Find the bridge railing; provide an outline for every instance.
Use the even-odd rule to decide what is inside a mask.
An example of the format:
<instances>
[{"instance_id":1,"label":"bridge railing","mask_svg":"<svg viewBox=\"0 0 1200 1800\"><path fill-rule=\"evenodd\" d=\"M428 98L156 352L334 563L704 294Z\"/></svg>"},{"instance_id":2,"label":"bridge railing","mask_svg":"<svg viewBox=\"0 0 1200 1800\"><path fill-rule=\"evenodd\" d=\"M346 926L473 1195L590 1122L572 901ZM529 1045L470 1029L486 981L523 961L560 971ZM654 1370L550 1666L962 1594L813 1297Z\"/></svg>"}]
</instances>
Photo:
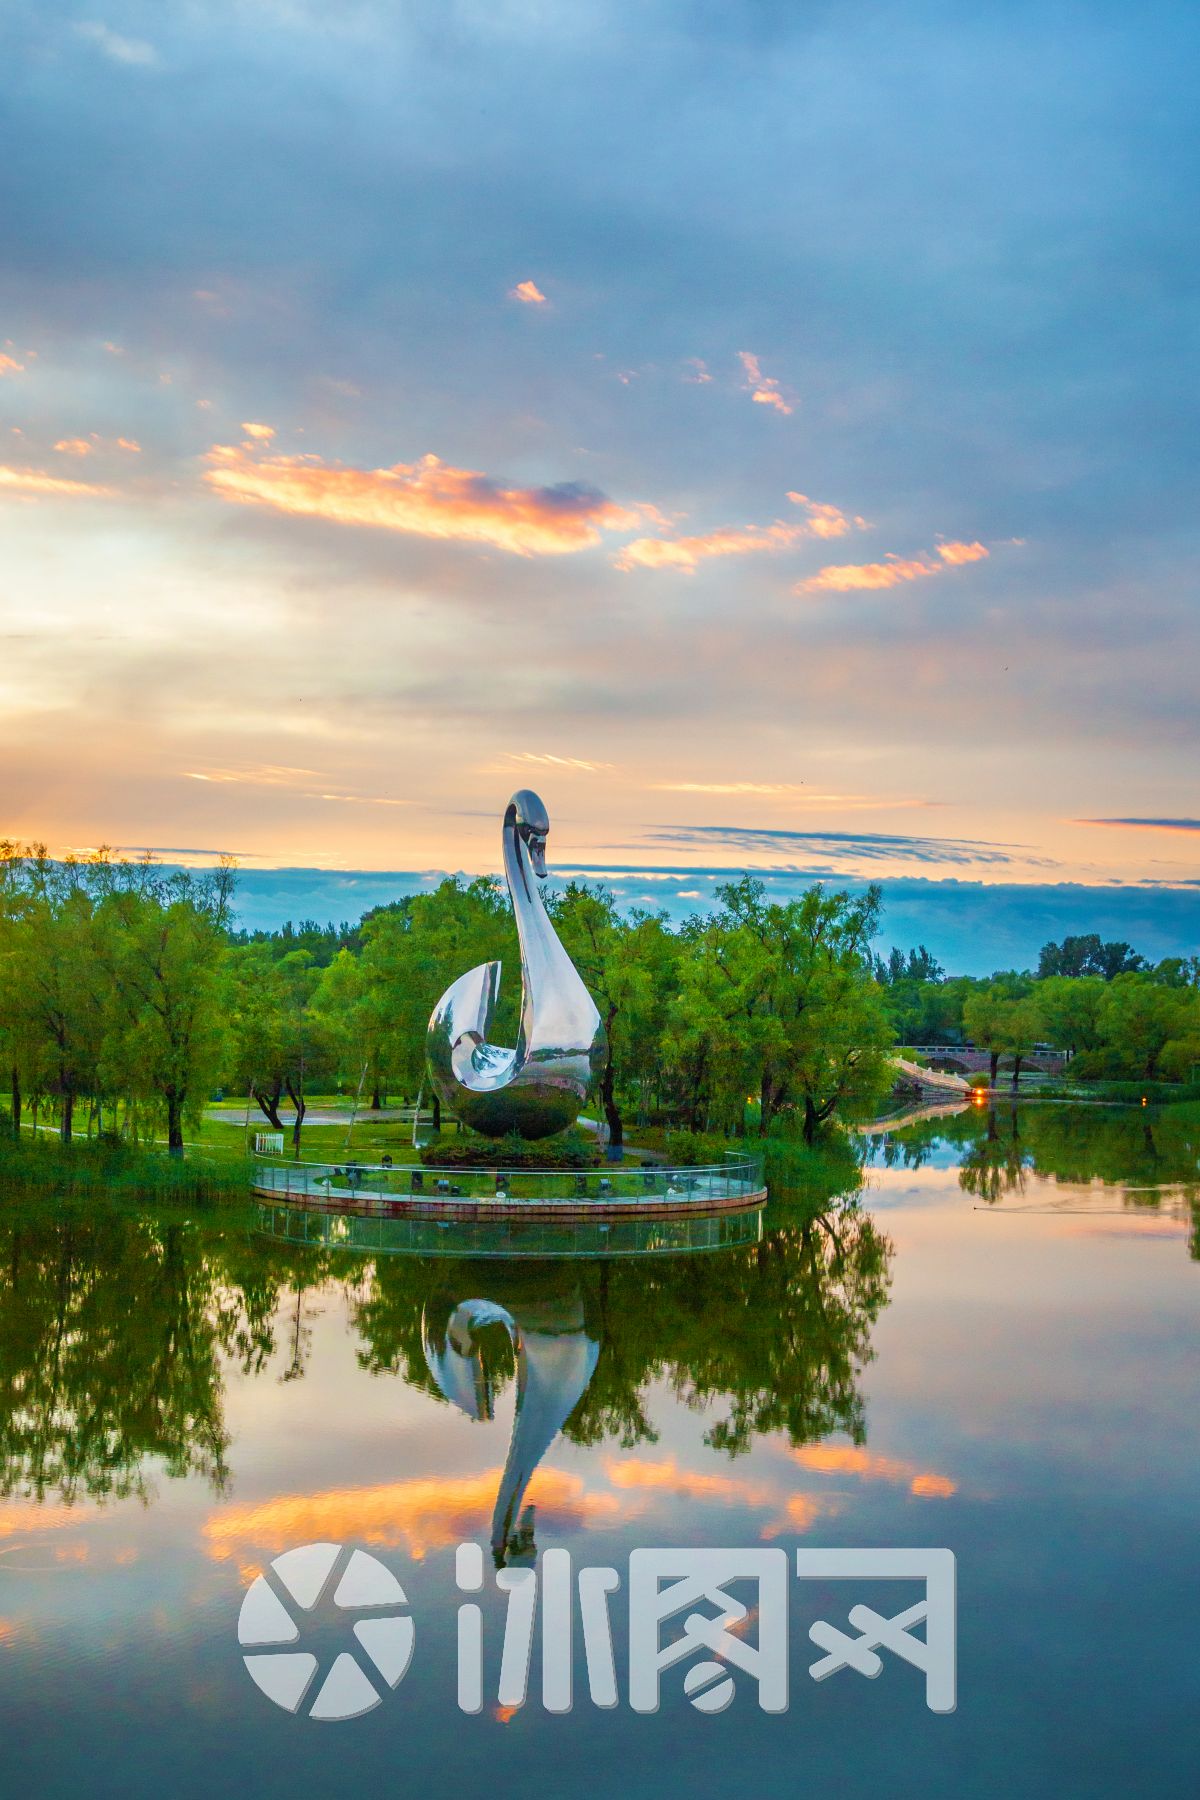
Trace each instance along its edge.
<instances>
[{"instance_id":1,"label":"bridge railing","mask_svg":"<svg viewBox=\"0 0 1200 1800\"><path fill-rule=\"evenodd\" d=\"M252 1186L257 1193L282 1199L385 1204L400 1201L440 1201L462 1199L477 1203L546 1203L601 1207L618 1202L622 1204L749 1199L763 1190L762 1160L751 1155L731 1155L719 1164L696 1166L648 1165L636 1168L608 1165L601 1169L488 1169L317 1163L258 1159L253 1166Z\"/></svg>"}]
</instances>

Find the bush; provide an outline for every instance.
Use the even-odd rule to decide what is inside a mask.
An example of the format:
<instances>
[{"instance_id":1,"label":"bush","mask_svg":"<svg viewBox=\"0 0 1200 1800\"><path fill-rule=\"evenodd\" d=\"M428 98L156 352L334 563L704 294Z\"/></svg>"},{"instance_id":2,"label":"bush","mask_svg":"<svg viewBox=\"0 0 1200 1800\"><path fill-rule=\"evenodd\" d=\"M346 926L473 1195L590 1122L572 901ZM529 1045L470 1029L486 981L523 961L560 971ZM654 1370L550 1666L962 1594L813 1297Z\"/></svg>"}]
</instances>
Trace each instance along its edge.
<instances>
[{"instance_id":1,"label":"bush","mask_svg":"<svg viewBox=\"0 0 1200 1800\"><path fill-rule=\"evenodd\" d=\"M684 1131L666 1133L666 1153L671 1163L681 1166L704 1166L722 1163L730 1148L728 1140L719 1134Z\"/></svg>"},{"instance_id":2,"label":"bush","mask_svg":"<svg viewBox=\"0 0 1200 1800\"><path fill-rule=\"evenodd\" d=\"M513 1134L497 1140L466 1132L451 1140L435 1139L420 1149L422 1165L435 1168L529 1169L582 1169L598 1167L604 1163L603 1153L593 1138L573 1130L547 1139L529 1142Z\"/></svg>"}]
</instances>

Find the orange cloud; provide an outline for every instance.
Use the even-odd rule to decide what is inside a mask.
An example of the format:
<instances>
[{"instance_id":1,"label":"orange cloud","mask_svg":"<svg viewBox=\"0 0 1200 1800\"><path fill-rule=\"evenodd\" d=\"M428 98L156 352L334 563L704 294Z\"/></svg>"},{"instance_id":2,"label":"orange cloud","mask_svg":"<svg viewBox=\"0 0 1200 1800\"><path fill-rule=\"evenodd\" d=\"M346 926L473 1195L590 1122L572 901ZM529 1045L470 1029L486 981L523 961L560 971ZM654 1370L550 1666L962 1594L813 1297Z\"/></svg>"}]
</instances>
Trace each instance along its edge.
<instances>
[{"instance_id":1,"label":"orange cloud","mask_svg":"<svg viewBox=\"0 0 1200 1800\"><path fill-rule=\"evenodd\" d=\"M430 454L413 464L370 470L325 464L316 456L275 456L257 460L242 447L213 446L205 479L225 500L348 525L367 526L430 538L482 543L522 556L567 554L598 543L600 529L627 529L641 521L643 513L625 510L596 490L575 482L540 488L506 487L479 472L451 467Z\"/></svg>"},{"instance_id":2,"label":"orange cloud","mask_svg":"<svg viewBox=\"0 0 1200 1800\"><path fill-rule=\"evenodd\" d=\"M82 458L91 454L94 446L83 438L72 438L58 441L54 446L56 452Z\"/></svg>"},{"instance_id":3,"label":"orange cloud","mask_svg":"<svg viewBox=\"0 0 1200 1800\"><path fill-rule=\"evenodd\" d=\"M266 443L270 442L275 436L274 428L264 423L250 422L243 422L241 428L251 439Z\"/></svg>"},{"instance_id":4,"label":"orange cloud","mask_svg":"<svg viewBox=\"0 0 1200 1800\"><path fill-rule=\"evenodd\" d=\"M970 543L952 541L942 543L937 546L937 553L947 565L955 566L974 562L989 557L989 552L983 544L977 541Z\"/></svg>"},{"instance_id":5,"label":"orange cloud","mask_svg":"<svg viewBox=\"0 0 1200 1800\"><path fill-rule=\"evenodd\" d=\"M627 545L615 559L615 567L627 571L637 567L654 569L671 568L691 573L701 561L719 557L778 551L810 537L829 538L846 534L853 528L866 528L866 521L859 515L848 516L833 504L816 502L803 494L791 490L788 499L805 510L806 519L800 524L779 520L768 526L722 527L705 534L678 537L640 538Z\"/></svg>"},{"instance_id":6,"label":"orange cloud","mask_svg":"<svg viewBox=\"0 0 1200 1800\"><path fill-rule=\"evenodd\" d=\"M25 365L6 354L0 352L0 377L24 371Z\"/></svg>"},{"instance_id":7,"label":"orange cloud","mask_svg":"<svg viewBox=\"0 0 1200 1800\"><path fill-rule=\"evenodd\" d=\"M777 1490L772 1484L749 1481L738 1477L681 1469L673 1458L658 1460L613 1458L605 1461L605 1473L612 1485L619 1489L651 1490L689 1498L760 1507L774 1505L777 1499Z\"/></svg>"},{"instance_id":8,"label":"orange cloud","mask_svg":"<svg viewBox=\"0 0 1200 1800\"><path fill-rule=\"evenodd\" d=\"M755 403L771 407L785 415L791 415L794 408L784 397L778 379L763 376L758 357L749 351L739 351L737 355L746 376L745 386Z\"/></svg>"},{"instance_id":9,"label":"orange cloud","mask_svg":"<svg viewBox=\"0 0 1200 1800\"><path fill-rule=\"evenodd\" d=\"M548 303L546 297L533 280L523 280L509 291L509 297L526 304L540 305Z\"/></svg>"},{"instance_id":10,"label":"orange cloud","mask_svg":"<svg viewBox=\"0 0 1200 1800\"><path fill-rule=\"evenodd\" d=\"M54 476L42 470L16 468L0 464L0 490L6 489L23 495L72 496L104 496L112 491L105 487Z\"/></svg>"},{"instance_id":11,"label":"orange cloud","mask_svg":"<svg viewBox=\"0 0 1200 1800\"><path fill-rule=\"evenodd\" d=\"M701 561L719 557L776 551L806 537L809 529L807 525L792 525L778 521L769 527L719 528L707 534L674 538L639 538L627 545L615 559L615 566L625 572L634 568L675 568L691 573Z\"/></svg>"},{"instance_id":12,"label":"orange cloud","mask_svg":"<svg viewBox=\"0 0 1200 1800\"><path fill-rule=\"evenodd\" d=\"M77 1526L82 1522L81 1510L65 1504L39 1505L33 1502L13 1501L0 1503L0 1539L26 1532L40 1534L46 1531Z\"/></svg>"},{"instance_id":13,"label":"orange cloud","mask_svg":"<svg viewBox=\"0 0 1200 1800\"><path fill-rule=\"evenodd\" d=\"M283 1495L256 1505L226 1506L211 1513L201 1529L211 1559L246 1561L248 1550L276 1553L294 1545L325 1539L340 1540L352 1537L377 1546L403 1546L416 1561L431 1551L448 1548L478 1533L491 1514L502 1472L498 1467L469 1476L453 1478L419 1478L371 1487L326 1490L310 1494ZM546 1468L536 1470L527 1490L527 1500L539 1508L546 1523L561 1527L612 1523L629 1510L619 1497L588 1492L581 1477Z\"/></svg>"},{"instance_id":14,"label":"orange cloud","mask_svg":"<svg viewBox=\"0 0 1200 1800\"><path fill-rule=\"evenodd\" d=\"M833 504L814 501L802 493L790 490L786 497L793 503L804 508L808 515L808 529L812 536L824 539L839 537L848 533L852 528L867 529L867 521L859 515L848 516Z\"/></svg>"},{"instance_id":15,"label":"orange cloud","mask_svg":"<svg viewBox=\"0 0 1200 1800\"><path fill-rule=\"evenodd\" d=\"M141 454L141 445L135 440L122 437L118 437L115 441L117 447L131 453Z\"/></svg>"},{"instance_id":16,"label":"orange cloud","mask_svg":"<svg viewBox=\"0 0 1200 1800\"><path fill-rule=\"evenodd\" d=\"M988 557L989 553L983 544L952 541L937 545L936 557L923 552L914 558L904 559L890 553L884 560L860 565L828 565L797 585L795 592L881 590L941 573L944 568L962 566Z\"/></svg>"},{"instance_id":17,"label":"orange cloud","mask_svg":"<svg viewBox=\"0 0 1200 1800\"><path fill-rule=\"evenodd\" d=\"M843 591L885 589L939 572L938 565L924 558L909 560L890 557L886 561L857 565L830 565L799 584L797 591Z\"/></svg>"},{"instance_id":18,"label":"orange cloud","mask_svg":"<svg viewBox=\"0 0 1200 1800\"><path fill-rule=\"evenodd\" d=\"M864 1479L907 1483L914 1495L947 1497L957 1492L957 1484L948 1477L918 1470L914 1465L900 1459L873 1454L863 1447L820 1443L793 1448L788 1452L792 1459L807 1470L822 1473L852 1474Z\"/></svg>"}]
</instances>

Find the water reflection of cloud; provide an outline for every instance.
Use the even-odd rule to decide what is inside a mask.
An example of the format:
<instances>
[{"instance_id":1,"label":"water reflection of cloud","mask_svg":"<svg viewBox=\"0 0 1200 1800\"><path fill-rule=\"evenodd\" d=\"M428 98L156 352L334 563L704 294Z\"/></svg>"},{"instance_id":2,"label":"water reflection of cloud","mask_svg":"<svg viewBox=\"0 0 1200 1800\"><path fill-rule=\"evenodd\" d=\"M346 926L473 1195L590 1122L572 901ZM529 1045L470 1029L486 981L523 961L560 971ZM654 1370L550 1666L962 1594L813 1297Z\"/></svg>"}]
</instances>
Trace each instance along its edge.
<instances>
[{"instance_id":1,"label":"water reflection of cloud","mask_svg":"<svg viewBox=\"0 0 1200 1800\"><path fill-rule=\"evenodd\" d=\"M469 1476L416 1478L395 1483L278 1496L257 1504L217 1508L206 1520L201 1531L213 1560L226 1561L253 1549L277 1553L293 1545L317 1540L350 1538L385 1547L403 1546L415 1560L479 1534L491 1514L502 1472L497 1466ZM589 1527L616 1523L634 1510L618 1495L588 1491L582 1477L552 1469L537 1470L525 1495L549 1527Z\"/></svg>"}]
</instances>

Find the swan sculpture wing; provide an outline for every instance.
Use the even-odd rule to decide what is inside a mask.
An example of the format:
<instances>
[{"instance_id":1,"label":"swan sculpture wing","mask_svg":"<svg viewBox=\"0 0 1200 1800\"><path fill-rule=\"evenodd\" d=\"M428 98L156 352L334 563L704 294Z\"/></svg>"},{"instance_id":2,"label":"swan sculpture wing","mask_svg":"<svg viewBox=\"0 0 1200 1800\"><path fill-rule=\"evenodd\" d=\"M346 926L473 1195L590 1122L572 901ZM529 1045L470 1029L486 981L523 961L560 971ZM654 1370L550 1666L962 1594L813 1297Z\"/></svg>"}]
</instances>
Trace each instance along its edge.
<instances>
[{"instance_id":1,"label":"swan sculpture wing","mask_svg":"<svg viewBox=\"0 0 1200 1800\"><path fill-rule=\"evenodd\" d=\"M540 1139L564 1129L576 1120L594 1072L604 1063L605 1034L598 1010L560 941L545 908L539 886L546 876L545 845L550 823L538 795L524 789L513 796L506 810L503 828L504 865L520 942L523 989L521 1023L515 1048L503 1048L487 1041L502 972L499 961L480 965L459 977L446 991L432 1013L427 1034L427 1065L437 1095L466 1125L488 1136L502 1136L515 1130L525 1139Z\"/></svg>"}]
</instances>

